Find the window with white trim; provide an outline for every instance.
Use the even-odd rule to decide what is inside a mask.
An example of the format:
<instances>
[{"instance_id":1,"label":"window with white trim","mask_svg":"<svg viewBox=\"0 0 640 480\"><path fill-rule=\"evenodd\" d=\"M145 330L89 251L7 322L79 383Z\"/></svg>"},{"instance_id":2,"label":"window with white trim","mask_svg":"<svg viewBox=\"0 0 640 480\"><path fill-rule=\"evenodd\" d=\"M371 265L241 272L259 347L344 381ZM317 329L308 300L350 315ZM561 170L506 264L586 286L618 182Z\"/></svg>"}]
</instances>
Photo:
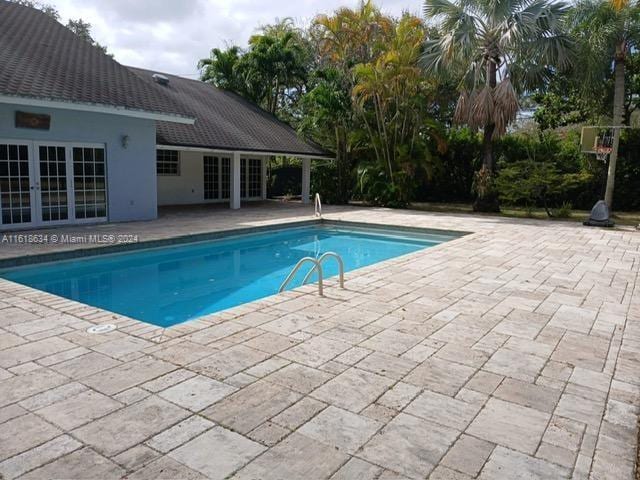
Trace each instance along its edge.
<instances>
[{"instance_id":1,"label":"window with white trim","mask_svg":"<svg viewBox=\"0 0 640 480\"><path fill-rule=\"evenodd\" d=\"M180 169L179 152L175 150L171 150L157 149L157 174L164 176L180 176Z\"/></svg>"}]
</instances>

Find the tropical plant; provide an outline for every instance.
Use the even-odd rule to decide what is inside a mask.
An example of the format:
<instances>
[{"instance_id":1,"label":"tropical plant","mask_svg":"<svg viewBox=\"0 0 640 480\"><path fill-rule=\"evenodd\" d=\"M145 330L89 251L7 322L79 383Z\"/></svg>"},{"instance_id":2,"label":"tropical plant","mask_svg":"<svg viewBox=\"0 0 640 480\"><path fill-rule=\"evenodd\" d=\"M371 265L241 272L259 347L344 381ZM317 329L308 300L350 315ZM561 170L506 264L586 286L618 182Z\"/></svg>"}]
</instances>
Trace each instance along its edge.
<instances>
[{"instance_id":1,"label":"tropical plant","mask_svg":"<svg viewBox=\"0 0 640 480\"><path fill-rule=\"evenodd\" d=\"M239 76L236 71L236 66L242 53L240 47L233 45L223 50L218 48L213 48L210 52L209 58L201 59L198 64L198 67L201 71L201 80L212 84L222 89L232 91L240 94L246 98L253 100L246 90L245 85L240 80Z\"/></svg>"},{"instance_id":2,"label":"tropical plant","mask_svg":"<svg viewBox=\"0 0 640 480\"><path fill-rule=\"evenodd\" d=\"M458 68L461 72L460 93L454 117L455 122L483 129L483 171L479 176L486 186L491 185L490 178L495 172L494 141L506 133L508 125L515 120L519 108L518 93L538 87L547 80L552 68L564 68L570 64L570 38L563 32L561 21L567 10L565 3L546 0L425 0L424 10L426 18L437 20L441 35L426 42L422 60L426 71L438 74ZM499 210L498 199L494 191L489 187L474 203L475 210L492 211Z\"/></svg>"},{"instance_id":3,"label":"tropical plant","mask_svg":"<svg viewBox=\"0 0 640 480\"><path fill-rule=\"evenodd\" d=\"M300 104L301 118L297 128L304 135L313 138L322 145L332 150L336 157L327 168L329 175L325 175L319 170L314 171L314 177L319 175L329 180L324 182L316 182L315 186L330 203L347 203L350 198L353 184L352 167L353 148L355 143L353 129L353 113L349 93L346 87L347 81L339 70L328 67L315 72L309 83L309 90L302 98Z\"/></svg>"},{"instance_id":4,"label":"tropical plant","mask_svg":"<svg viewBox=\"0 0 640 480\"><path fill-rule=\"evenodd\" d=\"M309 51L302 33L295 27L290 19L285 19L274 25L263 26L260 32L250 38L248 48L244 50L237 46L230 46L223 50L216 48L212 49L209 58L201 59L198 66L201 70L201 79L217 86L237 93L260 106L266 110L288 120L293 116L292 109L304 91L308 75Z\"/></svg>"},{"instance_id":5,"label":"tropical plant","mask_svg":"<svg viewBox=\"0 0 640 480\"><path fill-rule=\"evenodd\" d=\"M572 25L576 39L580 69L578 73L587 94L602 84L613 71L613 108L612 125L621 126L625 120L625 78L630 54L640 46L640 8L637 1L629 0L579 0L572 15ZM620 129L614 129L612 149L609 160L605 197L607 205L612 206L615 181L616 167L621 134Z\"/></svg>"},{"instance_id":6,"label":"tropical plant","mask_svg":"<svg viewBox=\"0 0 640 480\"><path fill-rule=\"evenodd\" d=\"M547 89L538 91L533 94L532 98L536 105L534 113L534 119L542 131L570 125L589 123L594 123L602 113L606 88L604 84L602 89L592 95L584 95L578 79L573 79L566 75L554 75Z\"/></svg>"},{"instance_id":7,"label":"tropical plant","mask_svg":"<svg viewBox=\"0 0 640 480\"><path fill-rule=\"evenodd\" d=\"M378 182L380 178L378 171L383 170L382 181L401 197L395 203L406 204L411 190L410 185L398 181L414 179L416 169L425 167L431 158L429 143L436 144L440 153L446 149L444 135L437 124L431 120L426 111L433 93L432 85L425 78L418 64L425 32L423 22L418 18L405 13L388 33L385 51L369 62L354 66L355 84L352 91L356 110L362 119L368 141L373 150L378 168L373 169Z\"/></svg>"},{"instance_id":8,"label":"tropical plant","mask_svg":"<svg viewBox=\"0 0 640 480\"><path fill-rule=\"evenodd\" d=\"M353 66L371 61L384 51L386 46L385 41L393 27L393 21L390 17L386 16L375 6L371 0L361 1L357 8L353 9L343 7L336 10L333 15L320 14L316 17L311 28L311 35L316 44L321 66L329 64L346 74L350 73Z\"/></svg>"},{"instance_id":9,"label":"tropical plant","mask_svg":"<svg viewBox=\"0 0 640 480\"><path fill-rule=\"evenodd\" d=\"M354 180L354 172L355 154L358 149L366 150L365 137L362 132L361 117L356 110L351 97L356 81L355 67L372 61L384 51L388 34L394 28L392 19L383 15L370 0L359 4L356 9L340 8L330 15L323 14L316 17L310 28L309 36L314 47L315 71L309 83L309 88L301 103L302 112L300 126L301 131L312 136L323 145L335 152L336 160L328 167L337 180L335 184L337 192L332 197L337 201L344 203L349 200Z\"/></svg>"}]
</instances>

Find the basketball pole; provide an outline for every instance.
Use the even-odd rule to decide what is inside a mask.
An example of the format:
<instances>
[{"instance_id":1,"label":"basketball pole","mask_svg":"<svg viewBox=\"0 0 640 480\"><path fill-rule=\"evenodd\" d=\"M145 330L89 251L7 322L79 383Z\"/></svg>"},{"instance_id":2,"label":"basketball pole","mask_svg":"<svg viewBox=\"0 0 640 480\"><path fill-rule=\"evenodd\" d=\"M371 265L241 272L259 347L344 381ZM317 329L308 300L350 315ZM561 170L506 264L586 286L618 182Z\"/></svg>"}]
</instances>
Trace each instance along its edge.
<instances>
[{"instance_id":1,"label":"basketball pole","mask_svg":"<svg viewBox=\"0 0 640 480\"><path fill-rule=\"evenodd\" d=\"M613 106L613 114L612 118L614 127L614 132L612 150L609 159L607 182L607 187L605 193L605 201L612 213L612 207L615 179L616 168L618 156L621 131L621 127L623 123L624 96L625 92L624 64L616 58L615 65L615 90Z\"/></svg>"},{"instance_id":2,"label":"basketball pole","mask_svg":"<svg viewBox=\"0 0 640 480\"><path fill-rule=\"evenodd\" d=\"M609 155L609 159L606 183L605 195L604 199L609 209L612 213L612 205L615 182L615 178L618 154L621 129L619 128L613 128L613 136L612 149Z\"/></svg>"}]
</instances>

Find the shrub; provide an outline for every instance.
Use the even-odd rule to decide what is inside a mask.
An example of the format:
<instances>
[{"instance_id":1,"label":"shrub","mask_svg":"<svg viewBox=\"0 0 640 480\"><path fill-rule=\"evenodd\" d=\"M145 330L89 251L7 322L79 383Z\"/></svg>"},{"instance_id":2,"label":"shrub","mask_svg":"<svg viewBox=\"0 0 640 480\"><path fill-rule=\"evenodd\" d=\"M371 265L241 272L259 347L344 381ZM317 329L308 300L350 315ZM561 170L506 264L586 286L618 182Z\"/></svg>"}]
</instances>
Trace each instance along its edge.
<instances>
[{"instance_id":1,"label":"shrub","mask_svg":"<svg viewBox=\"0 0 640 480\"><path fill-rule=\"evenodd\" d=\"M338 178L338 169L335 161L331 162L323 163L312 162L311 177L311 194L320 193L323 203L332 204L346 204L350 199L353 192L353 187L355 184L355 176L349 172L344 174L347 178L342 181L342 184L351 188L340 188Z\"/></svg>"},{"instance_id":2,"label":"shrub","mask_svg":"<svg viewBox=\"0 0 640 480\"><path fill-rule=\"evenodd\" d=\"M466 128L452 129L448 133L446 139L447 147L446 152L435 156L432 171L429 178L416 178L419 182L413 199L417 201L432 201L451 202L460 201L467 202L473 200L472 187L475 173L480 169L481 141L479 135Z\"/></svg>"},{"instance_id":3,"label":"shrub","mask_svg":"<svg viewBox=\"0 0 640 480\"><path fill-rule=\"evenodd\" d=\"M302 171L300 165L294 166L280 166L272 168L269 180L268 191L270 196L298 196L301 192Z\"/></svg>"},{"instance_id":4,"label":"shrub","mask_svg":"<svg viewBox=\"0 0 640 480\"><path fill-rule=\"evenodd\" d=\"M540 162L533 160L524 160L503 166L495 182L502 202L508 205L524 206L528 208L539 207L544 207L549 216L553 216L550 209L553 206L559 206L569 202L575 191L583 188L591 179L589 174L561 173L552 162Z\"/></svg>"},{"instance_id":5,"label":"shrub","mask_svg":"<svg viewBox=\"0 0 640 480\"><path fill-rule=\"evenodd\" d=\"M569 202L564 202L561 207L558 208L554 210L553 215L558 218L570 218L572 213L572 204Z\"/></svg>"},{"instance_id":6,"label":"shrub","mask_svg":"<svg viewBox=\"0 0 640 480\"><path fill-rule=\"evenodd\" d=\"M358 192L360 197L364 200L374 205L383 206L394 208L405 208L409 202L408 194L411 189L411 177L400 171L395 173L395 185L391 184L385 171L374 166L370 166L358 169Z\"/></svg>"}]
</instances>

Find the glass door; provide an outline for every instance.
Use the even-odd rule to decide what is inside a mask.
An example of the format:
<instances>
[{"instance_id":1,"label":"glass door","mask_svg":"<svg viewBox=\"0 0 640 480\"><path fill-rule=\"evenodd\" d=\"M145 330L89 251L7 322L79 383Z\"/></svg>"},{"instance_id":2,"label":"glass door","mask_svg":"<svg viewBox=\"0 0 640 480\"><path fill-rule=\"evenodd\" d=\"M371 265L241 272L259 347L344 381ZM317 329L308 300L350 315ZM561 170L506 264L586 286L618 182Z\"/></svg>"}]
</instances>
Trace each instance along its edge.
<instances>
[{"instance_id":1,"label":"glass door","mask_svg":"<svg viewBox=\"0 0 640 480\"><path fill-rule=\"evenodd\" d=\"M0 140L0 229L30 226L34 224L36 220L34 212L35 203L35 189L34 174L31 162L31 146L29 142L13 142Z\"/></svg>"},{"instance_id":2,"label":"glass door","mask_svg":"<svg viewBox=\"0 0 640 480\"><path fill-rule=\"evenodd\" d=\"M222 200L229 199L230 191L230 158L226 157L211 156L203 155L204 179L204 200Z\"/></svg>"},{"instance_id":3,"label":"glass door","mask_svg":"<svg viewBox=\"0 0 640 480\"><path fill-rule=\"evenodd\" d=\"M259 199L262 195L262 163L261 159L255 158L241 158L241 199Z\"/></svg>"},{"instance_id":4,"label":"glass door","mask_svg":"<svg viewBox=\"0 0 640 480\"><path fill-rule=\"evenodd\" d=\"M11 141L0 139L0 230L74 223L91 223L107 220L107 183L105 150L104 145L94 144L60 143L51 142Z\"/></svg>"},{"instance_id":5,"label":"glass door","mask_svg":"<svg viewBox=\"0 0 640 480\"><path fill-rule=\"evenodd\" d=\"M90 146L92 145L80 146L73 145L72 149L74 194L74 210L76 222L90 222L107 219L107 185L105 151L104 147Z\"/></svg>"},{"instance_id":6,"label":"glass door","mask_svg":"<svg viewBox=\"0 0 640 480\"><path fill-rule=\"evenodd\" d=\"M71 168L67 147L61 144L56 145L36 144L36 196L38 209L37 222L45 225L61 223L67 223L72 216L70 212Z\"/></svg>"}]
</instances>

